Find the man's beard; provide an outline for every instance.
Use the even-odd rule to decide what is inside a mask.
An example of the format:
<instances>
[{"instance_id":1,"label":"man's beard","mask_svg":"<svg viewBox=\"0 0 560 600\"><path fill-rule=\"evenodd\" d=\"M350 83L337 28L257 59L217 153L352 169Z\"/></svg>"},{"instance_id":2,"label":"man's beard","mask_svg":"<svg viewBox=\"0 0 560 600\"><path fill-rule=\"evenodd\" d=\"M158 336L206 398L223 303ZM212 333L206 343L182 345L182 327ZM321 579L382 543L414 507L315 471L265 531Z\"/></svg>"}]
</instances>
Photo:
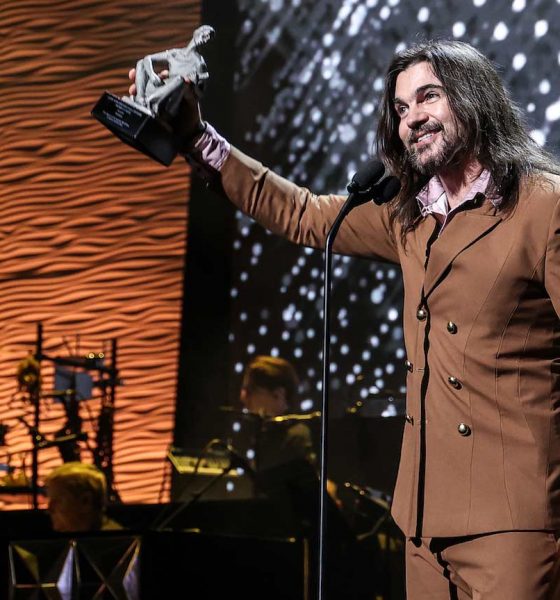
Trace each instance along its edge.
<instances>
[{"instance_id":1,"label":"man's beard","mask_svg":"<svg viewBox=\"0 0 560 600\"><path fill-rule=\"evenodd\" d=\"M448 132L440 127L434 131L441 132L441 143L434 153L432 145L416 150L408 150L408 162L412 168L422 175L431 176L435 175L441 168L449 167L456 163L461 163L458 159L458 154L462 146L457 131ZM422 135L422 131L414 133L416 135ZM423 159L426 154L430 154L429 158ZM434 130L435 129L427 129L426 132Z\"/></svg>"}]
</instances>

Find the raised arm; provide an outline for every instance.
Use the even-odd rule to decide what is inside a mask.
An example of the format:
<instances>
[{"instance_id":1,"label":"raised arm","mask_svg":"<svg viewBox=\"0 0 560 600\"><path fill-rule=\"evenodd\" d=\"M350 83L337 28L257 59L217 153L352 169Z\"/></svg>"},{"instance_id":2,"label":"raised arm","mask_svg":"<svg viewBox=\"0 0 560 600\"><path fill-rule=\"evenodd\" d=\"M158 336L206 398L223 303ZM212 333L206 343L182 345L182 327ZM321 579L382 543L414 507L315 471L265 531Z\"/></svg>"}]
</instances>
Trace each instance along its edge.
<instances>
[{"instance_id":1,"label":"raised arm","mask_svg":"<svg viewBox=\"0 0 560 600\"><path fill-rule=\"evenodd\" d=\"M329 229L345 201L345 197L338 195L318 195L283 178L232 146L209 125L202 120L200 107L192 83L186 92L176 126L177 133L183 141L182 152L195 169L211 180L213 186L243 212L249 215L267 229L298 244L319 248L324 247ZM397 246L389 224L389 215L386 206L381 207L368 203L353 210L342 224L334 245L334 252L352 255L369 257L395 263L399 262ZM130 93L134 94L135 86L131 85ZM134 71L129 76L134 80Z\"/></svg>"}]
</instances>

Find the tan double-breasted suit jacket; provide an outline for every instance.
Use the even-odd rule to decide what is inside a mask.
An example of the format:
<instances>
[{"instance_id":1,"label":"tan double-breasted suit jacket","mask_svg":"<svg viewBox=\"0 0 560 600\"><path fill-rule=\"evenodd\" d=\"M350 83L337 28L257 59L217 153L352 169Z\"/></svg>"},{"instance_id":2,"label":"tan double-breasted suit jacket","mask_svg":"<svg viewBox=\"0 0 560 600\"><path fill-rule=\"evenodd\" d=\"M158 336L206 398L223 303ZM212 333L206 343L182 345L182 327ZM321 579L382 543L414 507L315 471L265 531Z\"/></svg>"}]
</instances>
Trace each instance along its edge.
<instances>
[{"instance_id":1,"label":"tan double-breasted suit jacket","mask_svg":"<svg viewBox=\"0 0 560 600\"><path fill-rule=\"evenodd\" d=\"M524 185L516 209L506 216L482 195L468 201L438 236L436 218L427 215L406 238L406 246L401 245L399 229L391 233L387 208L368 203L353 210L341 226L333 249L337 252L401 264L404 286L404 327L407 358L407 411L398 477L392 507L393 517L406 536L460 536L495 531L560 529L560 190L557 180ZM340 196L317 196L288 182L233 148L220 173L222 190L235 204L269 230L299 244L322 248L330 226L345 200Z\"/></svg>"}]
</instances>

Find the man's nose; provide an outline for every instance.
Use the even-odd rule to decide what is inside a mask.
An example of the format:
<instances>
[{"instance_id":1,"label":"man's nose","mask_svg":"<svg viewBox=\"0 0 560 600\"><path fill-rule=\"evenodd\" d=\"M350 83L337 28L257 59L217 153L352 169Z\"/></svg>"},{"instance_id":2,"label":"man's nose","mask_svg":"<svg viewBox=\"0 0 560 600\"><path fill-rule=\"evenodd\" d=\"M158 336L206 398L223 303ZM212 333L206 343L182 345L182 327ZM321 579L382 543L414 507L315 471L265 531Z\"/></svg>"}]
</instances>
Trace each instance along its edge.
<instances>
[{"instance_id":1,"label":"man's nose","mask_svg":"<svg viewBox=\"0 0 560 600\"><path fill-rule=\"evenodd\" d=\"M407 126L411 129L415 129L427 122L429 119L429 115L420 107L410 107L407 116Z\"/></svg>"}]
</instances>

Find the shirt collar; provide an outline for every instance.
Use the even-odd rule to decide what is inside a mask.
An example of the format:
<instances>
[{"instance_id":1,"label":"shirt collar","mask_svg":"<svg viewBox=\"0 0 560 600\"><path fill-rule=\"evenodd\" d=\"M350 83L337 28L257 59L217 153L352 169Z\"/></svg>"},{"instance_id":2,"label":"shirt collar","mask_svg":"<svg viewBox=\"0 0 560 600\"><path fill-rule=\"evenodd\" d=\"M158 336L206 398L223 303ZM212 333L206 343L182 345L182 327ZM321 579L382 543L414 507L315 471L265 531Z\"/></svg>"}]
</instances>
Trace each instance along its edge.
<instances>
[{"instance_id":1,"label":"shirt collar","mask_svg":"<svg viewBox=\"0 0 560 600\"><path fill-rule=\"evenodd\" d=\"M417 197L422 217L433 212L436 204L445 193L443 186L438 176L434 175L422 189L418 194ZM461 203L462 204L472 199L478 194L482 194L489 198L496 209L502 201L502 197L497 195L491 195L487 193L491 178L490 170L484 169L476 179L475 179Z\"/></svg>"}]
</instances>

